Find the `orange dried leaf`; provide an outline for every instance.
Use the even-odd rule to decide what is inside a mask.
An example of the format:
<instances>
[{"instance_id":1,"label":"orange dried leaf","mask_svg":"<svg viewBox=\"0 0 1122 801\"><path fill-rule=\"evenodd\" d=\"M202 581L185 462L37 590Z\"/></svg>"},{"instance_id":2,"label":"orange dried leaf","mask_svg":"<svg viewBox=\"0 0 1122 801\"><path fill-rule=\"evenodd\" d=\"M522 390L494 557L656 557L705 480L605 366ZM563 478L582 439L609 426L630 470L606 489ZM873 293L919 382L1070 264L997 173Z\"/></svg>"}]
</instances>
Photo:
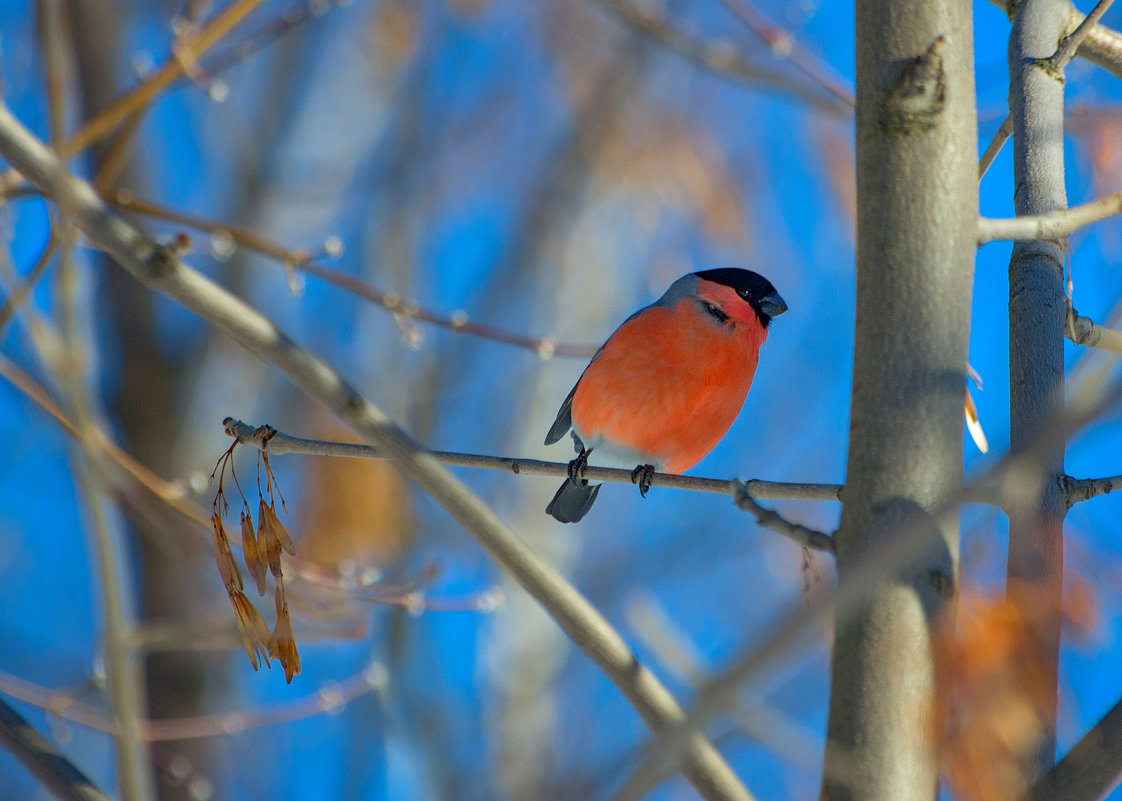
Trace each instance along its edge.
<instances>
[{"instance_id":1,"label":"orange dried leaf","mask_svg":"<svg viewBox=\"0 0 1122 801\"><path fill-rule=\"evenodd\" d=\"M266 591L266 583L267 571L266 562L261 556L255 534L252 517L244 511L241 514L241 528L243 543L243 556L248 572L255 581L259 594L263 596Z\"/></svg>"},{"instance_id":2,"label":"orange dried leaf","mask_svg":"<svg viewBox=\"0 0 1122 801\"><path fill-rule=\"evenodd\" d=\"M236 561L231 550L226 532L220 516L216 512L211 518L214 553L219 572L225 587L229 593L240 591L244 588L242 577Z\"/></svg>"},{"instance_id":3,"label":"orange dried leaf","mask_svg":"<svg viewBox=\"0 0 1122 801\"><path fill-rule=\"evenodd\" d=\"M255 671L259 668L258 655L266 666L270 666L267 642L271 636L267 625L262 617L246 596L241 592L232 592L230 597L239 631L242 637L244 647Z\"/></svg>"}]
</instances>

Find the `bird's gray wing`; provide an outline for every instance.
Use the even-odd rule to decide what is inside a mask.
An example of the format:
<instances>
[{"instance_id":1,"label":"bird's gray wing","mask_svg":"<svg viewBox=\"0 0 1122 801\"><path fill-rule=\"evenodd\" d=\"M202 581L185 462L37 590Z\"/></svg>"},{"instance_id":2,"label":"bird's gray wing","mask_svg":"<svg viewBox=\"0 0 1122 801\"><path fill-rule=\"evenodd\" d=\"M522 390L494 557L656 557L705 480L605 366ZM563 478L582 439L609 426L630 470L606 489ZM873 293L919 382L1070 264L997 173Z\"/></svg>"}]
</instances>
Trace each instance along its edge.
<instances>
[{"instance_id":1,"label":"bird's gray wing","mask_svg":"<svg viewBox=\"0 0 1122 801\"><path fill-rule=\"evenodd\" d=\"M580 383L580 378L576 383L563 402L557 414L556 418L545 439L545 445L550 445L559 441L572 426L571 413L572 402L576 391ZM589 366L601 355L604 346L600 346L591 358Z\"/></svg>"}]
</instances>

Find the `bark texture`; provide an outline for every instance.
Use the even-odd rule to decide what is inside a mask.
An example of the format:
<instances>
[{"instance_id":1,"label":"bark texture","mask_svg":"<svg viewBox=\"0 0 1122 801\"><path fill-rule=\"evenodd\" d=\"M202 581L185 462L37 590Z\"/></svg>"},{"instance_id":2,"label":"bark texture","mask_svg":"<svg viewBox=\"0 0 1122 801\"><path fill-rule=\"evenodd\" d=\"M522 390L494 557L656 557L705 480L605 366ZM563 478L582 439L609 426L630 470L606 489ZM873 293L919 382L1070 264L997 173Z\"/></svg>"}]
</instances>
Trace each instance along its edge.
<instances>
[{"instance_id":1,"label":"bark texture","mask_svg":"<svg viewBox=\"0 0 1122 801\"><path fill-rule=\"evenodd\" d=\"M1024 768L1026 786L1053 765L1055 750L1055 721L1060 633L1063 551L1062 524L1066 509L1059 485L1065 467L1063 441L1040 453L1038 471L1023 482L1025 492L1006 505L1010 520L1007 598L1032 618L1037 639L1035 663L1015 666L1025 674L1017 684L1050 692L1049 698L1033 698L1037 706L1051 711L1043 723L1039 746ZM1063 154L1064 108L1064 75L1041 60L1051 57L1067 29L1069 15L1062 0L1025 0L1016 7L1009 44L1010 110L1014 125L1015 210L1018 216L1042 214L1066 207ZM1033 447L1039 433L1062 412L1064 361L1063 345L1066 308L1063 280L1064 249L1061 240L1016 242L1009 267L1010 385L1011 451L1016 452Z\"/></svg>"},{"instance_id":2,"label":"bark texture","mask_svg":"<svg viewBox=\"0 0 1122 801\"><path fill-rule=\"evenodd\" d=\"M841 524L837 537L839 581L875 555L884 539L916 525L931 528L930 545L906 567L871 583L862 601L837 613L823 796L834 801L856 798L901 801L935 798L938 772L936 674L931 630L937 616L952 604L957 576L957 520L937 522L928 511L962 484L963 386L968 339L977 211L977 162L971 11L966 2L857 0L857 105L858 263L857 316L848 471Z\"/></svg>"}]
</instances>

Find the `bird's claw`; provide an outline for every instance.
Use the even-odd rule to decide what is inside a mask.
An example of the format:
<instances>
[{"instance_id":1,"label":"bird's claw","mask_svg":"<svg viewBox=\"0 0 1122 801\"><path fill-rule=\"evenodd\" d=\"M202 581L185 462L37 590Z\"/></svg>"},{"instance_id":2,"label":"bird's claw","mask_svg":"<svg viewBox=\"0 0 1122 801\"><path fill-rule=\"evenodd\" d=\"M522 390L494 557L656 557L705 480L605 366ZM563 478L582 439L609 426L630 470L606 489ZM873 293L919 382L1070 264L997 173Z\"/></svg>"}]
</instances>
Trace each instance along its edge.
<instances>
[{"instance_id":1,"label":"bird's claw","mask_svg":"<svg viewBox=\"0 0 1122 801\"><path fill-rule=\"evenodd\" d=\"M588 465L588 461L591 450L582 448L580 452L576 458L569 462L568 467L568 476L571 481L578 483L584 480L584 472Z\"/></svg>"},{"instance_id":2,"label":"bird's claw","mask_svg":"<svg viewBox=\"0 0 1122 801\"><path fill-rule=\"evenodd\" d=\"M632 483L638 483L641 496L645 498L651 486L651 481L656 471L653 465L647 464L645 465L640 465L633 469L631 473L631 479Z\"/></svg>"}]
</instances>

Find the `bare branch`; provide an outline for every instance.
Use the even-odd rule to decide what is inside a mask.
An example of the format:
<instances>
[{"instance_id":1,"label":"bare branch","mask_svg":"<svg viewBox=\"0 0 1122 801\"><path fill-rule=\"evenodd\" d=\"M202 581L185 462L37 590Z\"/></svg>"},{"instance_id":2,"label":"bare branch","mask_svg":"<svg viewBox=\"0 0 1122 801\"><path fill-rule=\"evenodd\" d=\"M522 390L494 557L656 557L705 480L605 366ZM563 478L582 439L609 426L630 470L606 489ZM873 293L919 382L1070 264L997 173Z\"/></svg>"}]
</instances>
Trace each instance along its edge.
<instances>
[{"instance_id":1,"label":"bare branch","mask_svg":"<svg viewBox=\"0 0 1122 801\"><path fill-rule=\"evenodd\" d=\"M1007 115L996 132L979 161L978 177L980 182L1001 150L1012 134L1013 128L1013 121L1011 116Z\"/></svg>"},{"instance_id":2,"label":"bare branch","mask_svg":"<svg viewBox=\"0 0 1122 801\"><path fill-rule=\"evenodd\" d=\"M110 797L103 792L76 766L71 762L4 700L0 698L0 740L11 754L18 760L56 797L65 801L110 801Z\"/></svg>"},{"instance_id":3,"label":"bare branch","mask_svg":"<svg viewBox=\"0 0 1122 801\"><path fill-rule=\"evenodd\" d=\"M1098 23L1102 16L1112 4L1114 0L1099 0L1094 9L1081 21L1073 32L1065 36L1055 54L1049 59L1050 65L1053 69L1062 71L1075 55L1078 49Z\"/></svg>"},{"instance_id":4,"label":"bare branch","mask_svg":"<svg viewBox=\"0 0 1122 801\"><path fill-rule=\"evenodd\" d=\"M742 485L755 499L840 500L842 485L775 482L754 479L746 482L733 479L717 479L661 473L654 473L651 487L664 487L735 496ZM269 426L254 427L232 418L226 418L223 422L227 434L252 447L275 454L295 453L309 455L354 458L383 459L388 458L383 452L365 445L306 439L288 436ZM446 465L500 470L513 473L564 478L568 476L568 464L513 457L493 456L443 451L429 451L430 455ZM589 466L585 471L584 476L591 480L634 484L631 470Z\"/></svg>"},{"instance_id":5,"label":"bare branch","mask_svg":"<svg viewBox=\"0 0 1122 801\"><path fill-rule=\"evenodd\" d=\"M696 39L670 22L663 11L636 4L630 0L595 0L598 4L614 13L635 31L663 45L692 63L748 86L782 91L793 96L819 111L839 116L852 116L853 98L840 97L832 92L825 96L817 90L793 79L785 72L750 62L746 59L729 43L722 41L705 41Z\"/></svg>"},{"instance_id":6,"label":"bare branch","mask_svg":"<svg viewBox=\"0 0 1122 801\"><path fill-rule=\"evenodd\" d=\"M722 4L746 24L756 37L770 48L771 53L778 58L787 60L811 80L836 99L852 110L856 104L852 91L840 83L819 60L803 49L794 39L790 33L770 23L746 0L721 0Z\"/></svg>"},{"instance_id":7,"label":"bare branch","mask_svg":"<svg viewBox=\"0 0 1122 801\"><path fill-rule=\"evenodd\" d=\"M1106 713L1054 767L1038 780L1028 793L1027 801L1096 801L1106 796L1122 776L1122 702L1118 702Z\"/></svg>"},{"instance_id":8,"label":"bare branch","mask_svg":"<svg viewBox=\"0 0 1122 801\"><path fill-rule=\"evenodd\" d=\"M1054 240L1070 234L1087 225L1104 220L1122 213L1122 189L1101 197L1086 204L1036 215L1029 215L1013 218L980 218L978 228L978 246L994 241L1017 241Z\"/></svg>"},{"instance_id":9,"label":"bare branch","mask_svg":"<svg viewBox=\"0 0 1122 801\"><path fill-rule=\"evenodd\" d=\"M256 310L183 263L175 252L164 248L112 211L89 184L76 178L4 107L0 107L0 153L20 172L53 199L63 198L76 224L138 280L172 298L223 331L259 357L280 368L310 396L320 400L370 444L385 451L402 473L439 502L480 544L499 565L519 582L622 691L653 731L681 724L686 714L661 682L638 661L623 639L594 606L531 549L477 497L407 435L382 410L364 398L326 363L304 350ZM700 735L691 732L683 772L705 799L748 799L753 798L710 742Z\"/></svg>"},{"instance_id":10,"label":"bare branch","mask_svg":"<svg viewBox=\"0 0 1122 801\"><path fill-rule=\"evenodd\" d=\"M1122 34L1101 24L1096 24L1088 33L1076 52L1077 55L1109 71L1116 76L1122 77ZM1069 18L1066 33L1074 32L1085 17L1076 8L1070 0L1063 0ZM990 0L990 2L1011 16L1017 4L1016 0Z\"/></svg>"},{"instance_id":11,"label":"bare branch","mask_svg":"<svg viewBox=\"0 0 1122 801\"><path fill-rule=\"evenodd\" d=\"M1074 308L1069 307L1067 324L1065 328L1065 336L1075 344L1096 348L1122 355L1122 332L1117 331L1097 324L1086 317L1078 315Z\"/></svg>"},{"instance_id":12,"label":"bare branch","mask_svg":"<svg viewBox=\"0 0 1122 801\"><path fill-rule=\"evenodd\" d=\"M401 318L429 323L456 333L469 335L531 350L544 359L557 356L589 359L595 352L595 346L561 343L551 336L532 337L491 326L471 322L462 309L449 316L424 308L403 298L395 293L381 291L367 283L341 272L319 265L311 251L287 248L247 229L178 212L148 201L137 199L131 190L121 189L109 201L119 208L180 224L220 236L226 236L245 247L281 261L287 268L302 271L320 278L388 311Z\"/></svg>"},{"instance_id":13,"label":"bare branch","mask_svg":"<svg viewBox=\"0 0 1122 801\"><path fill-rule=\"evenodd\" d=\"M1062 490L1068 506L1117 491L1122 490L1122 475L1117 476L1088 479L1077 479L1070 476L1065 476L1063 481Z\"/></svg>"},{"instance_id":14,"label":"bare branch","mask_svg":"<svg viewBox=\"0 0 1122 801\"><path fill-rule=\"evenodd\" d=\"M339 682L332 682L305 696L261 707L188 717L145 721L141 735L146 742L174 741L240 734L249 730L288 723L329 712L338 712L348 704L370 692L381 692L386 682L385 666L374 661L358 673ZM65 692L53 691L12 675L0 672L0 692L26 703L40 708L59 718L96 731L112 732L112 721L103 710L78 700ZM0 731L4 725L0 719ZM241 648L240 640L235 647Z\"/></svg>"},{"instance_id":15,"label":"bare branch","mask_svg":"<svg viewBox=\"0 0 1122 801\"><path fill-rule=\"evenodd\" d=\"M831 535L788 521L777 513L760 505L743 482L734 482L734 501L738 508L748 511L755 516L760 525L778 532L804 547L833 553L836 549L835 541Z\"/></svg>"}]
</instances>

